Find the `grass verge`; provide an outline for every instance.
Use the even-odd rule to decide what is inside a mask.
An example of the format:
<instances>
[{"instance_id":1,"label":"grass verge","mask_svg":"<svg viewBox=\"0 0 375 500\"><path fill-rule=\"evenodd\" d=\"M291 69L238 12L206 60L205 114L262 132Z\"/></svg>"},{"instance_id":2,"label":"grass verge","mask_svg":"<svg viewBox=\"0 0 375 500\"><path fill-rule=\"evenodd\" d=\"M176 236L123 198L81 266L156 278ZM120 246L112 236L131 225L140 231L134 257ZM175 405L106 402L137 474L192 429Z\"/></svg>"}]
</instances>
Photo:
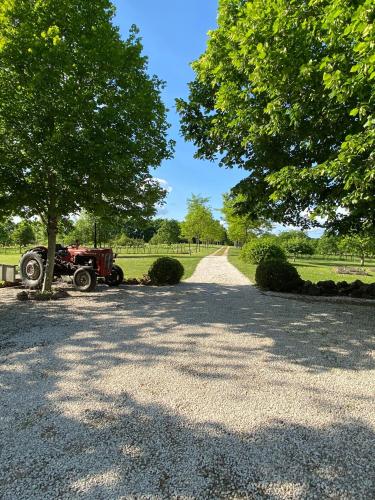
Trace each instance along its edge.
<instances>
[{"instance_id":1,"label":"grass verge","mask_svg":"<svg viewBox=\"0 0 375 500\"><path fill-rule=\"evenodd\" d=\"M255 277L256 265L245 263L240 257L240 249L231 247L229 250L228 257L229 262L235 266L240 272L250 279L251 283L255 283Z\"/></svg>"},{"instance_id":2,"label":"grass verge","mask_svg":"<svg viewBox=\"0 0 375 500\"><path fill-rule=\"evenodd\" d=\"M303 280L309 280L314 283L325 280L342 281L352 282L356 280L360 280L365 283L371 283L375 282L375 261L369 261L365 268L370 276L339 274L334 269L338 267L359 267L359 260L352 262L338 259L311 258L307 259L296 259L296 261L290 261L297 269L300 275ZM240 258L240 249L234 248L230 248L228 260L255 284L255 279L256 265L243 262Z\"/></svg>"}]
</instances>

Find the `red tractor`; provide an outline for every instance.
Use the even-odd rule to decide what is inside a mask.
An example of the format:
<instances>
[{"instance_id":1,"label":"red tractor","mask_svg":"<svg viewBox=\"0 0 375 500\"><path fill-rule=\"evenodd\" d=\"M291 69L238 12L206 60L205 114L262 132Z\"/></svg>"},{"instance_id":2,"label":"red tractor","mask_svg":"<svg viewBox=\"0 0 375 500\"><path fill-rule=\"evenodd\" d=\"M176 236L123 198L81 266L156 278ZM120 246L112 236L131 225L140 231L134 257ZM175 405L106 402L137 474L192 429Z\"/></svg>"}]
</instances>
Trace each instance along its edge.
<instances>
[{"instance_id":1,"label":"red tractor","mask_svg":"<svg viewBox=\"0 0 375 500\"><path fill-rule=\"evenodd\" d=\"M78 246L71 246L65 247L57 244L55 257L54 276L58 277L67 276L72 276L74 286L78 290L84 292L89 292L95 289L98 278L103 279L110 286L119 286L123 281L124 275L122 269L118 266L114 264L114 255L112 249L91 249ZM19 266L22 280L25 286L33 289L40 288L43 283L47 258L47 247L40 246L27 251L21 258Z\"/></svg>"}]
</instances>

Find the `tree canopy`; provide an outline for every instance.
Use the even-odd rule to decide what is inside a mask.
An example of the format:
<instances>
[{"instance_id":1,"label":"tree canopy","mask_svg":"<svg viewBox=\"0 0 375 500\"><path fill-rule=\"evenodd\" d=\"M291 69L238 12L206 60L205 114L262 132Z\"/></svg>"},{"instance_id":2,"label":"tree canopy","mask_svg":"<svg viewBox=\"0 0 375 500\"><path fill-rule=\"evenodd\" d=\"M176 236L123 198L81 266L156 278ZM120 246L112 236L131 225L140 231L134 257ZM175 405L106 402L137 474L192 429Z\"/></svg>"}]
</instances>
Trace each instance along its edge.
<instances>
[{"instance_id":1,"label":"tree canopy","mask_svg":"<svg viewBox=\"0 0 375 500\"><path fill-rule=\"evenodd\" d=\"M241 214L237 214L237 208L245 199L244 195L240 194L233 196L229 194L223 194L223 207L222 211L227 227L227 231L229 239L236 244L242 245L248 241L248 239L262 233L263 231L271 228L271 223L260 218L256 222L251 215L245 213Z\"/></svg>"},{"instance_id":2,"label":"tree canopy","mask_svg":"<svg viewBox=\"0 0 375 500\"><path fill-rule=\"evenodd\" d=\"M48 227L49 245L49 263L53 259L58 221L62 216L78 212L83 208L94 213L122 212L130 215L141 212L146 215L154 214L156 205L166 194L151 174L150 167L157 167L166 158L171 157L173 145L167 139L166 109L160 95L163 84L159 79L148 75L147 60L142 54L142 45L134 27L125 41L121 39L117 28L113 25L114 5L108 0L10 0L1 4L0 18L0 210L4 213L16 213L27 216L39 215ZM51 268L46 274L51 278Z\"/></svg>"},{"instance_id":3,"label":"tree canopy","mask_svg":"<svg viewBox=\"0 0 375 500\"><path fill-rule=\"evenodd\" d=\"M190 85L189 100L178 99L177 104L181 115L183 135L197 146L197 157L212 160L220 160L220 165L226 167L239 166L250 172L249 176L234 188L245 197L240 210L255 219L263 218L282 223L307 227L320 224L338 232L373 230L375 219L375 118L374 113L375 49L374 4L372 0L329 0L219 0L218 28L210 33L206 52L192 65L197 77Z\"/></svg>"},{"instance_id":4,"label":"tree canopy","mask_svg":"<svg viewBox=\"0 0 375 500\"><path fill-rule=\"evenodd\" d=\"M191 198L187 200L188 210L187 214L182 224L182 235L190 241L196 239L198 243L203 240L208 227L213 219L211 210L207 205L210 199L192 194Z\"/></svg>"},{"instance_id":5,"label":"tree canopy","mask_svg":"<svg viewBox=\"0 0 375 500\"><path fill-rule=\"evenodd\" d=\"M339 253L339 238L335 236L327 234L324 234L319 240L317 246L317 253L321 255L335 255Z\"/></svg>"},{"instance_id":6,"label":"tree canopy","mask_svg":"<svg viewBox=\"0 0 375 500\"><path fill-rule=\"evenodd\" d=\"M165 219L161 221L160 226L156 233L150 241L155 244L169 244L178 243L181 231L181 227L180 223L176 220L172 219Z\"/></svg>"},{"instance_id":7,"label":"tree canopy","mask_svg":"<svg viewBox=\"0 0 375 500\"><path fill-rule=\"evenodd\" d=\"M0 245L4 245L3 246L11 244L12 240L12 233L14 229L15 225L11 218L7 217L6 218L0 219Z\"/></svg>"},{"instance_id":8,"label":"tree canopy","mask_svg":"<svg viewBox=\"0 0 375 500\"><path fill-rule=\"evenodd\" d=\"M283 241L281 246L285 250L287 254L293 255L294 259L295 259L297 255L313 255L315 250L313 245L308 238L294 237L295 238L290 238Z\"/></svg>"},{"instance_id":9,"label":"tree canopy","mask_svg":"<svg viewBox=\"0 0 375 500\"><path fill-rule=\"evenodd\" d=\"M341 238L338 244L339 249L342 253L346 253L350 255L358 255L361 259L361 266L364 266L365 262L366 255L374 255L375 251L375 237L364 234L359 233L357 234L349 234Z\"/></svg>"},{"instance_id":10,"label":"tree canopy","mask_svg":"<svg viewBox=\"0 0 375 500\"><path fill-rule=\"evenodd\" d=\"M213 217L212 211L208 204L210 198L206 198L196 195L192 195L190 199L187 200L188 210L187 214L181 225L182 231L182 236L191 241L195 239L198 244L202 241L209 242L223 242L226 238L226 233L220 222Z\"/></svg>"},{"instance_id":11,"label":"tree canopy","mask_svg":"<svg viewBox=\"0 0 375 500\"><path fill-rule=\"evenodd\" d=\"M20 221L16 226L12 234L12 240L16 243L21 247L35 242L35 234L32 226L29 222L25 221Z\"/></svg>"}]
</instances>

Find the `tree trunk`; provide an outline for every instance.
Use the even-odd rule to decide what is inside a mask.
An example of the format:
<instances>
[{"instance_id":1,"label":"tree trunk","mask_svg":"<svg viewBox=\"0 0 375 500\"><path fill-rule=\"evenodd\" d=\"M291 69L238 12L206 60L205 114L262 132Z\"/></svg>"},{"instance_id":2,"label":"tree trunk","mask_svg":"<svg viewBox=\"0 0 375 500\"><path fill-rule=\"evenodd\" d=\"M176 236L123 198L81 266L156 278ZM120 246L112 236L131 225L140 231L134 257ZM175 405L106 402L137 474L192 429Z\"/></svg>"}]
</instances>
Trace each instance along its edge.
<instances>
[{"instance_id":1,"label":"tree trunk","mask_svg":"<svg viewBox=\"0 0 375 500\"><path fill-rule=\"evenodd\" d=\"M52 288L53 277L54 275L55 256L56 248L57 226L57 216L48 216L47 230L48 238L48 248L47 263L44 280L43 287L43 292L50 292Z\"/></svg>"},{"instance_id":2,"label":"tree trunk","mask_svg":"<svg viewBox=\"0 0 375 500\"><path fill-rule=\"evenodd\" d=\"M360 266L363 267L364 267L365 263L365 254L363 254L365 253L361 254L361 261Z\"/></svg>"},{"instance_id":3,"label":"tree trunk","mask_svg":"<svg viewBox=\"0 0 375 500\"><path fill-rule=\"evenodd\" d=\"M98 247L97 242L97 222L94 222L94 248L96 249Z\"/></svg>"}]
</instances>

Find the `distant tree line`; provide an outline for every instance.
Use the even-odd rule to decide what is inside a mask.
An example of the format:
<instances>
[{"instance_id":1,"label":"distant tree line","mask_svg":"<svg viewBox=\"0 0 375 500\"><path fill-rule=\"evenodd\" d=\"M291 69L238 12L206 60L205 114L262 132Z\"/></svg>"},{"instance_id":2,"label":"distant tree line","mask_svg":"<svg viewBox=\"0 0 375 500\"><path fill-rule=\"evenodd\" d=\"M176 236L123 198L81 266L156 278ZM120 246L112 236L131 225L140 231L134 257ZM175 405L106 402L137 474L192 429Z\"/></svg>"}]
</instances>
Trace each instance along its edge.
<instances>
[{"instance_id":1,"label":"distant tree line","mask_svg":"<svg viewBox=\"0 0 375 500\"><path fill-rule=\"evenodd\" d=\"M336 236L328 234L324 234L319 238L310 238L304 231L298 230L290 230L282 232L278 235L266 232L259 236L253 235L248 238L246 243L255 239L271 241L281 247L287 255L295 259L302 256L313 256L311 255L324 256L349 257L352 258L356 257L360 259L360 265L364 267L366 258L370 258L375 256L375 238L367 236L366 234L350 234L343 236Z\"/></svg>"},{"instance_id":2,"label":"distant tree line","mask_svg":"<svg viewBox=\"0 0 375 500\"><path fill-rule=\"evenodd\" d=\"M242 214L237 210L244 200L243 195L225 194L222 212L225 220L228 237L235 245L241 247L251 239L258 237L277 239L279 244L287 253L295 258L299 255L343 256L358 257L361 259L361 265L364 265L366 257L375 255L375 237L371 231L365 230L361 232L347 232L347 234L340 235L329 232L325 232L321 238L309 238L305 232L300 230L291 230L282 232L277 236L271 233L272 225L271 221L263 218L253 219L251 215L247 214Z\"/></svg>"},{"instance_id":3,"label":"distant tree line","mask_svg":"<svg viewBox=\"0 0 375 500\"><path fill-rule=\"evenodd\" d=\"M237 215L236 210L236 200L225 194L222 212L224 220L215 219L208 198L193 195L187 201L187 213L183 222L173 219L162 218L146 219L123 219L119 217L108 218L95 216L85 211L76 219L66 218L61 221L58 228L58 242L67 245L77 243L90 246L94 244L95 225L98 246L141 247L146 244L157 245L171 245L181 243L196 244L198 248L203 244L233 244L240 246L255 238L274 240L290 256L295 259L299 256L308 256L312 255L360 257L361 265L365 265L365 258L375 256L375 237L369 236L366 232L341 236L325 233L319 238L311 238L302 230L286 230L277 235L271 233L272 223L266 220L254 222L246 215ZM0 246L26 247L33 244L46 244L48 239L44 223L36 219L15 221L12 217L0 220Z\"/></svg>"},{"instance_id":4,"label":"distant tree line","mask_svg":"<svg viewBox=\"0 0 375 500\"><path fill-rule=\"evenodd\" d=\"M124 246L139 247L147 243L155 245L165 244L169 245L186 242L197 244L198 248L201 244L216 243L223 243L227 241L226 231L221 222L214 218L212 210L208 204L208 199L193 195L188 201L188 212L183 222L174 219L160 218L137 218L127 219L120 216L107 217L94 215L86 211L82 211L79 217L74 219L68 217L61 220L58 226L57 242L68 245L78 243L86 245L93 245L95 238L98 246L110 245L119 247ZM33 244L40 244L47 245L48 238L45 226L38 218L16 221L10 217L0 221L0 245L24 247Z\"/></svg>"}]
</instances>

